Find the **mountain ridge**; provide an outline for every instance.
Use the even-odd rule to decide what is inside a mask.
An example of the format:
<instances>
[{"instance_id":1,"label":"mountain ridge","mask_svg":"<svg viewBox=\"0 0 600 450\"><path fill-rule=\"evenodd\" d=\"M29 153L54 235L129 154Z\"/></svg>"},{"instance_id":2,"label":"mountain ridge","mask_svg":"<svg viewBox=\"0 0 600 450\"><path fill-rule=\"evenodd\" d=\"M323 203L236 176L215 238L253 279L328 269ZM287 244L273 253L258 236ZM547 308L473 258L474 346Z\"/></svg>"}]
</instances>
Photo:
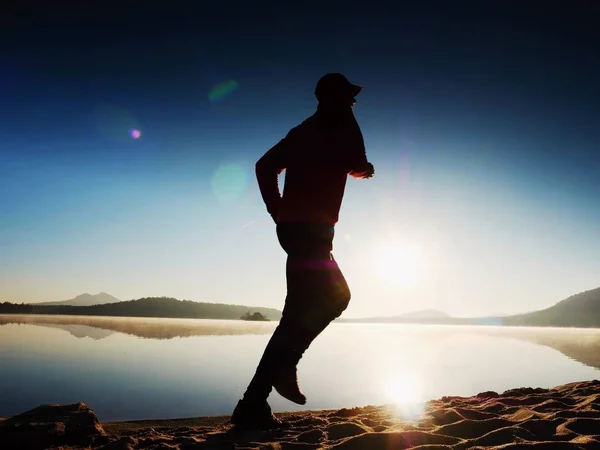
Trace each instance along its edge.
<instances>
[{"instance_id":1,"label":"mountain ridge","mask_svg":"<svg viewBox=\"0 0 600 450\"><path fill-rule=\"evenodd\" d=\"M272 308L216 303L203 303L166 297L149 297L135 300L87 306L36 304L15 304L7 302L0 304L0 313L9 314L39 314L96 315L134 317L198 318L237 320L246 313L260 312L271 320L280 320L281 310ZM453 317L441 311L433 310L424 310L411 312L396 316L364 318L360 319L339 318L336 322L347 323L405 323L449 325L492 325L600 328L600 287L575 294L545 309L507 316L490 316L470 318Z\"/></svg>"},{"instance_id":2,"label":"mountain ridge","mask_svg":"<svg viewBox=\"0 0 600 450\"><path fill-rule=\"evenodd\" d=\"M65 315L81 315L127 317L145 317L214 319L239 320L241 316L249 312L259 312L271 320L279 320L282 312L273 308L217 303L196 302L188 300L181 300L169 297L147 297L134 300L103 304L98 304L87 306L35 304L27 304L19 305L6 302L0 305L0 313L42 314Z\"/></svg>"},{"instance_id":3,"label":"mountain ridge","mask_svg":"<svg viewBox=\"0 0 600 450\"><path fill-rule=\"evenodd\" d=\"M91 306L99 304L110 304L123 301L111 295L104 292L100 292L100 293L92 295L93 294L85 293L81 294L71 299L62 301L56 301L36 303L35 305L52 306Z\"/></svg>"}]
</instances>

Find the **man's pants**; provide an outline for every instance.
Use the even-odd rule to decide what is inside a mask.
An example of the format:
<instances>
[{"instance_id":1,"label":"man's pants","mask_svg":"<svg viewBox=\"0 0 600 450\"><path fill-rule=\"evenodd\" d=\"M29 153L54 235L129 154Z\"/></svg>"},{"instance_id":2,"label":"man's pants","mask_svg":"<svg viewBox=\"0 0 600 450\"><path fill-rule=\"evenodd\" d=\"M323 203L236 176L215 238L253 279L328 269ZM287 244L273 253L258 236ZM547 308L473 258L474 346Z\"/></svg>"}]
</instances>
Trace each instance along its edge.
<instances>
[{"instance_id":1,"label":"man's pants","mask_svg":"<svg viewBox=\"0 0 600 450\"><path fill-rule=\"evenodd\" d=\"M312 341L336 318L347 308L351 295L345 279L331 253L334 234L333 225L318 223L282 223L277 226L277 233L280 244L288 256L286 266L287 294L281 320L273 334L264 352L255 374L244 396L245 400L264 401L270 395L275 375L282 370L293 370Z\"/></svg>"}]
</instances>

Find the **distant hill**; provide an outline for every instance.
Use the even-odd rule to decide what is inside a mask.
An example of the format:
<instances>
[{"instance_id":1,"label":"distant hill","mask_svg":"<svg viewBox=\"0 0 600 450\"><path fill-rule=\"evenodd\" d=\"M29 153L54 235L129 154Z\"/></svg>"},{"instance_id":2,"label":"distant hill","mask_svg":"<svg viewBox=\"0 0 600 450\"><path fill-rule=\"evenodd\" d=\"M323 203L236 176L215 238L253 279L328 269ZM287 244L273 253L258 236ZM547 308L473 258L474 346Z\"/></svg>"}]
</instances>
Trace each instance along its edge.
<instances>
[{"instance_id":1,"label":"distant hill","mask_svg":"<svg viewBox=\"0 0 600 450\"><path fill-rule=\"evenodd\" d=\"M271 308L196 302L165 297L154 297L122 302L84 306L36 304L14 304L6 302L0 304L0 314L52 314L75 315L142 317L226 319L238 320L250 311L260 313L270 320L280 320L282 311ZM600 328L600 287L571 296L551 307L542 310L511 316L495 316L472 318L456 318L438 310L429 310L417 311L397 316L354 319L339 318L336 322L347 323L410 323L456 325L496 325Z\"/></svg>"},{"instance_id":2,"label":"distant hill","mask_svg":"<svg viewBox=\"0 0 600 450\"><path fill-rule=\"evenodd\" d=\"M428 309L430 310L424 310L411 312L403 314L399 317L408 318L437 318L435 319L444 318L450 318L451 316L444 312L438 310L434 310Z\"/></svg>"},{"instance_id":3,"label":"distant hill","mask_svg":"<svg viewBox=\"0 0 600 450\"><path fill-rule=\"evenodd\" d=\"M543 310L522 314L505 317L501 318L504 325L523 326L545 326L568 327L600 327L600 287L571 296L549 308Z\"/></svg>"},{"instance_id":4,"label":"distant hill","mask_svg":"<svg viewBox=\"0 0 600 450\"><path fill-rule=\"evenodd\" d=\"M410 323L456 325L490 325L521 326L564 327L600 328L600 287L571 296L553 306L546 309L517 315L505 316L494 316L470 318L456 318L435 310L419 311L398 316L355 319L338 319L339 322L356 323Z\"/></svg>"},{"instance_id":5,"label":"distant hill","mask_svg":"<svg viewBox=\"0 0 600 450\"><path fill-rule=\"evenodd\" d=\"M63 301L38 303L35 305L70 306L88 306L104 304L110 304L119 302L122 300L115 298L115 297L103 292L93 295L86 293L79 295L72 299Z\"/></svg>"},{"instance_id":6,"label":"distant hill","mask_svg":"<svg viewBox=\"0 0 600 450\"><path fill-rule=\"evenodd\" d=\"M270 320L280 320L282 311L272 308L243 306L214 303L204 303L165 297L150 297L141 299L105 304L99 304L87 306L35 304L17 305L8 303L0 304L0 313L35 314L85 315L98 316L148 317L181 318L228 319L239 320L241 316L250 311L261 313Z\"/></svg>"}]
</instances>

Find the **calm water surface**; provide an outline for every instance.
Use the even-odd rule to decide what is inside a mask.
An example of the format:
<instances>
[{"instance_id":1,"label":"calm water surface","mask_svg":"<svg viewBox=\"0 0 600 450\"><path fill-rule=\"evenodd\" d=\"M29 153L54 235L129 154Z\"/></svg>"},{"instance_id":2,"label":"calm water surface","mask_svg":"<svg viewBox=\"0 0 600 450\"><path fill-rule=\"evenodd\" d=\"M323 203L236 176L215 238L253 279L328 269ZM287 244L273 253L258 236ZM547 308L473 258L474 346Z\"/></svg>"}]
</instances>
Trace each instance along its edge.
<instances>
[{"instance_id":1,"label":"calm water surface","mask_svg":"<svg viewBox=\"0 0 600 450\"><path fill-rule=\"evenodd\" d=\"M90 405L103 421L229 414L248 383L276 323L175 319L147 319L69 316L0 316L0 416L10 416L44 403L71 403L82 401ZM568 382L600 378L600 330L444 326L377 324L332 324L313 344L299 364L299 379L308 399L307 405L300 407L272 393L270 402L274 410L319 409L395 403L409 411L426 400L447 395L470 395L489 390L501 391L521 386L550 387Z\"/></svg>"}]
</instances>

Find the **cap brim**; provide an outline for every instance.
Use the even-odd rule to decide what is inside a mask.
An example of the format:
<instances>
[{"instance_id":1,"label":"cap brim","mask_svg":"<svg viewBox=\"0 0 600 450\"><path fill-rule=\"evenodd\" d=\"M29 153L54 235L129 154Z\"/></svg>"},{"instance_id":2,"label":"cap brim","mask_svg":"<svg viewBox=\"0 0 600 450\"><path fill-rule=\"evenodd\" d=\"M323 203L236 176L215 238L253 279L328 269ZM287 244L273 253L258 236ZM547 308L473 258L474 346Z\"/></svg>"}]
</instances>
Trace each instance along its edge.
<instances>
[{"instance_id":1,"label":"cap brim","mask_svg":"<svg viewBox=\"0 0 600 450\"><path fill-rule=\"evenodd\" d=\"M352 84L351 86L351 90L353 97L357 96L363 89L363 87L356 85Z\"/></svg>"}]
</instances>

